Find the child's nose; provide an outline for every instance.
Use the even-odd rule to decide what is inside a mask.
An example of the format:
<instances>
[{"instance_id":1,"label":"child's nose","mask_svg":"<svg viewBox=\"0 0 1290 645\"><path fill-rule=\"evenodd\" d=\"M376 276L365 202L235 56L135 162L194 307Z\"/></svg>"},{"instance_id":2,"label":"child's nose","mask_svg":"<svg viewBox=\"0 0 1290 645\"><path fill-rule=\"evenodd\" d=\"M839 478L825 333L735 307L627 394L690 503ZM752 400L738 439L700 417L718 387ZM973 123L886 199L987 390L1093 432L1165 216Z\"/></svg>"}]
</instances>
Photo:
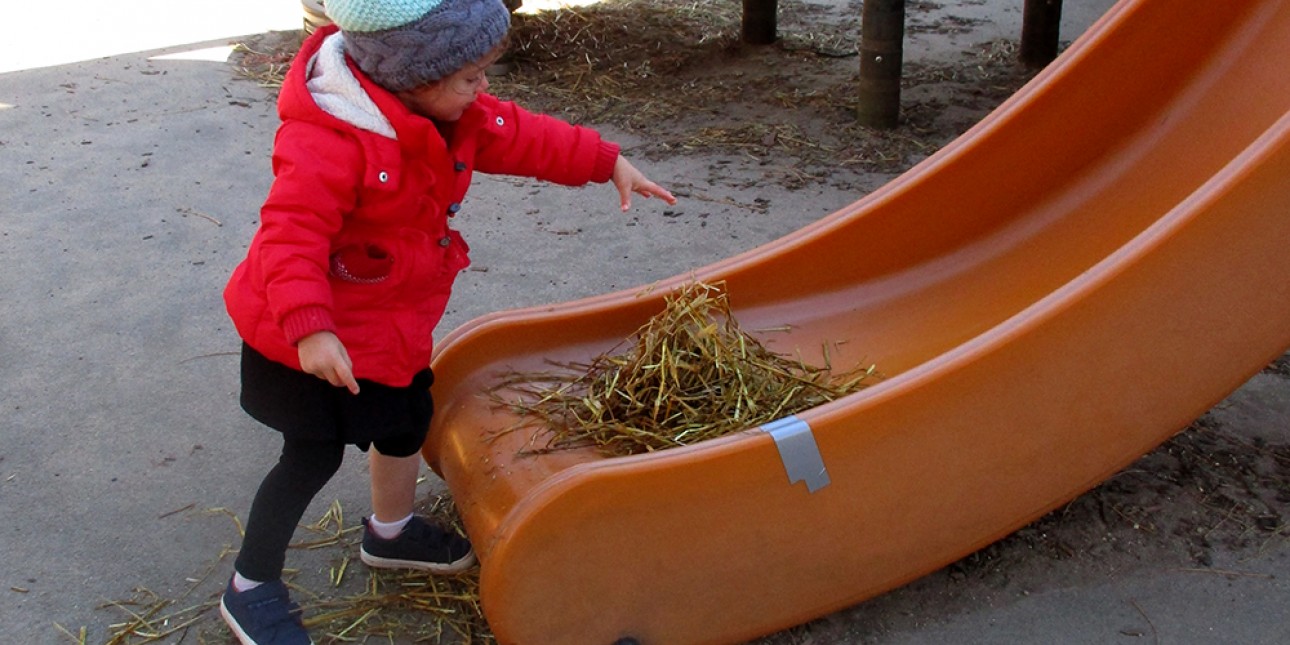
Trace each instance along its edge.
<instances>
[{"instance_id":1,"label":"child's nose","mask_svg":"<svg viewBox=\"0 0 1290 645\"><path fill-rule=\"evenodd\" d=\"M481 82L479 88L479 92L487 92L489 87L489 83L488 78L486 73L481 73Z\"/></svg>"}]
</instances>

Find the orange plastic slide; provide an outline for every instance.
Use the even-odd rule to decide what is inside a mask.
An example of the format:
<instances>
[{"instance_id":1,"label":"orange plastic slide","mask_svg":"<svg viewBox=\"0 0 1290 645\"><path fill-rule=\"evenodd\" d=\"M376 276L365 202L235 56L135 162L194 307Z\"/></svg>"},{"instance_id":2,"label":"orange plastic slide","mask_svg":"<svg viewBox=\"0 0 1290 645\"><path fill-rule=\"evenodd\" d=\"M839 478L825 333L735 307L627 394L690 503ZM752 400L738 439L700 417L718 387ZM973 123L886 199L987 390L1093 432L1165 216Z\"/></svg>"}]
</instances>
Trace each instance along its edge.
<instances>
[{"instance_id":1,"label":"orange plastic slide","mask_svg":"<svg viewBox=\"0 0 1290 645\"><path fill-rule=\"evenodd\" d=\"M966 134L881 190L781 240L654 286L553 306L486 315L454 331L440 344L435 361L437 414L423 454L448 483L481 560L483 610L501 643L611 643L628 637L646 645L738 642L810 620L897 587L989 544L1091 488L1180 430L1288 349L1290 338L1290 0L1124 0L1106 14L1048 69ZM791 332L763 334L770 347L820 363L824 343L835 343L833 365L874 362L888 378L859 393L779 422L694 446L627 458L605 458L590 449L520 457L530 433L493 434L516 420L483 396L504 371L550 369L543 361L587 360L616 346L663 306L663 294L691 278L726 282L736 316L745 330L791 325Z\"/></svg>"}]
</instances>

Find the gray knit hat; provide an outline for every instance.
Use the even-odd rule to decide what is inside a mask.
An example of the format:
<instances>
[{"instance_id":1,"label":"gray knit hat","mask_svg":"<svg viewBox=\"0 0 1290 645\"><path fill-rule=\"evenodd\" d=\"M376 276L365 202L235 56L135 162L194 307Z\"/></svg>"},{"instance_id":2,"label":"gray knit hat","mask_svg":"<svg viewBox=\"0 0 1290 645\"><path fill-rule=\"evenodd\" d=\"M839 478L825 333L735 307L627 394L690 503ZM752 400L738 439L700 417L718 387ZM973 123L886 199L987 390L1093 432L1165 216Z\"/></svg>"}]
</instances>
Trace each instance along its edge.
<instances>
[{"instance_id":1,"label":"gray knit hat","mask_svg":"<svg viewBox=\"0 0 1290 645\"><path fill-rule=\"evenodd\" d=\"M327 0L325 6L328 17L341 28L347 52L363 72L379 85L393 92L412 89L447 76L480 59L502 42L509 28L510 15L502 0Z\"/></svg>"}]
</instances>

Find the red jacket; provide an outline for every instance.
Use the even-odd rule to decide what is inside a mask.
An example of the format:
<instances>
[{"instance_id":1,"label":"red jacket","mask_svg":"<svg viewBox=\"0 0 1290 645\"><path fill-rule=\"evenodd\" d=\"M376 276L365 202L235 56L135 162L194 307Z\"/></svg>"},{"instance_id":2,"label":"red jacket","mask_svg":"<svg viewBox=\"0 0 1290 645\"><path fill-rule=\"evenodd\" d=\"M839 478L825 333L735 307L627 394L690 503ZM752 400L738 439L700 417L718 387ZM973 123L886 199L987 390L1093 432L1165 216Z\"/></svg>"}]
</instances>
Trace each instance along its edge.
<instances>
[{"instance_id":1,"label":"red jacket","mask_svg":"<svg viewBox=\"0 0 1290 645\"><path fill-rule=\"evenodd\" d=\"M429 365L432 347L431 332L443 315L456 275L469 265L467 244L449 225L471 183L472 171L527 176L571 186L609 180L619 149L591 130L533 113L483 94L448 131L447 141L430 120L411 113L396 97L372 83L350 61L347 66L393 128L398 140L356 127L321 110L305 85L310 59L335 27L318 30L303 46L288 72L278 103L282 123L276 137L272 162L275 179L261 211L261 222L244 261L235 269L224 293L227 309L242 339L270 359L300 370L296 342L323 329L335 332L352 358L355 377L405 387L415 373Z\"/></svg>"}]
</instances>

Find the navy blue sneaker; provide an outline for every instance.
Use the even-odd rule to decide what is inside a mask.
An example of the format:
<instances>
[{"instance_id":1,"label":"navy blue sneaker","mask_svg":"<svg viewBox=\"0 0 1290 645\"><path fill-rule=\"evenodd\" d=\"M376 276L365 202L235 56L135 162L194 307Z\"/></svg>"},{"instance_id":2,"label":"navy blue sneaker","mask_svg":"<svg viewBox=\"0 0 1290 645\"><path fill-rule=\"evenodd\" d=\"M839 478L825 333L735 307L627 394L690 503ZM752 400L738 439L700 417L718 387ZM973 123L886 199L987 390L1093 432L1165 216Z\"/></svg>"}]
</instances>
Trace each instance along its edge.
<instances>
[{"instance_id":1,"label":"navy blue sneaker","mask_svg":"<svg viewBox=\"0 0 1290 645\"><path fill-rule=\"evenodd\" d=\"M441 574L450 574L464 571L475 563L475 556L470 542L452 531L424 521L415 515L396 538L386 540L376 535L368 524L368 518L363 519L365 531L360 551L361 560L372 568L411 569Z\"/></svg>"},{"instance_id":2,"label":"navy blue sneaker","mask_svg":"<svg viewBox=\"0 0 1290 645\"><path fill-rule=\"evenodd\" d=\"M243 645L314 645L302 623L300 609L290 598L286 586L279 580L264 583L254 588L241 592L235 591L231 579L221 599L220 608L222 617Z\"/></svg>"}]
</instances>

